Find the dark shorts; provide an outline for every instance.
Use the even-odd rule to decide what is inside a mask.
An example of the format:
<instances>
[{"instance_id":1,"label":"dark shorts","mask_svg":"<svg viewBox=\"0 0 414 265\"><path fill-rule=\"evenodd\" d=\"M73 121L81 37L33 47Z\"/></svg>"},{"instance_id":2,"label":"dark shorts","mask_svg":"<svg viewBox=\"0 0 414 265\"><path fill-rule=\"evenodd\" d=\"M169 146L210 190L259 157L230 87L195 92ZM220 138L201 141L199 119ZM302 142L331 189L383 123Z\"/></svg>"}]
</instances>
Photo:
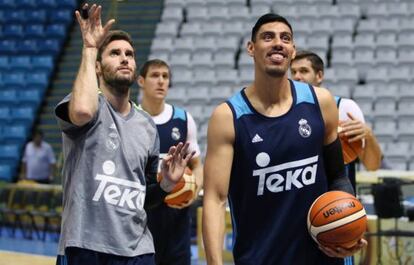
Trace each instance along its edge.
<instances>
[{"instance_id":1,"label":"dark shorts","mask_svg":"<svg viewBox=\"0 0 414 265\"><path fill-rule=\"evenodd\" d=\"M81 248L73 247L69 247L65 249L65 256L58 255L56 265L155 265L154 254L146 254L138 256L132 257L127 257L98 252L91 250Z\"/></svg>"}]
</instances>

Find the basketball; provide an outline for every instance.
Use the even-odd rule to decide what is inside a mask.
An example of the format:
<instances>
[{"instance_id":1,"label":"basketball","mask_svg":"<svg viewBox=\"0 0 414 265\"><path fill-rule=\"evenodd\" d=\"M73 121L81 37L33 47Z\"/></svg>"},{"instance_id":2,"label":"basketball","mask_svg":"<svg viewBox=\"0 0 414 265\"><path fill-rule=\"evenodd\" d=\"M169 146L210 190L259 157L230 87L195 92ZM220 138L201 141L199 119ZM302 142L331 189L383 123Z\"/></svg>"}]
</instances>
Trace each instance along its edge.
<instances>
[{"instance_id":1,"label":"basketball","mask_svg":"<svg viewBox=\"0 0 414 265\"><path fill-rule=\"evenodd\" d=\"M307 227L310 234L315 241L323 246L349 248L353 247L362 237L366 230L367 220L365 209L359 200L354 196L348 193L341 191L329 191L318 197L310 207L307 218Z\"/></svg>"},{"instance_id":2,"label":"basketball","mask_svg":"<svg viewBox=\"0 0 414 265\"><path fill-rule=\"evenodd\" d=\"M348 141L348 137L344 135L341 135L340 138L344 162L346 164L348 164L358 158L358 157L362 152L363 148L363 144L362 140L351 142ZM341 131L341 127L339 125L338 130L339 133Z\"/></svg>"},{"instance_id":3,"label":"basketball","mask_svg":"<svg viewBox=\"0 0 414 265\"><path fill-rule=\"evenodd\" d=\"M171 192L165 197L164 201L167 205L172 206L179 206L183 204L187 203L195 196L196 190L196 186L195 177L192 172L190 168L186 168L184 174L179 181L175 186ZM160 177L159 180L160 182Z\"/></svg>"}]
</instances>

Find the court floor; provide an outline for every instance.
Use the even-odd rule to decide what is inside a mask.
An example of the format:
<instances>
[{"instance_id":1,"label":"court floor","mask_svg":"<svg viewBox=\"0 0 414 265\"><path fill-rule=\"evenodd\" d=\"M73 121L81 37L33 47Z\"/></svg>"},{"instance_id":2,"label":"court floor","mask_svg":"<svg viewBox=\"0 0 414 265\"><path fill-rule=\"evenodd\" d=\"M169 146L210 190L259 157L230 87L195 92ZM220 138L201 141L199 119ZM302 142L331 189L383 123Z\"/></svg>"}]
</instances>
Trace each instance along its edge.
<instances>
[{"instance_id":1,"label":"court floor","mask_svg":"<svg viewBox=\"0 0 414 265\"><path fill-rule=\"evenodd\" d=\"M48 236L45 241L43 241L36 239L32 240L24 239L17 229L17 234L13 237L8 235L7 231L3 231L0 237L0 265L54 265L56 261L57 242L52 236ZM204 265L207 263L198 260L197 249L197 245L192 245L192 265Z\"/></svg>"}]
</instances>

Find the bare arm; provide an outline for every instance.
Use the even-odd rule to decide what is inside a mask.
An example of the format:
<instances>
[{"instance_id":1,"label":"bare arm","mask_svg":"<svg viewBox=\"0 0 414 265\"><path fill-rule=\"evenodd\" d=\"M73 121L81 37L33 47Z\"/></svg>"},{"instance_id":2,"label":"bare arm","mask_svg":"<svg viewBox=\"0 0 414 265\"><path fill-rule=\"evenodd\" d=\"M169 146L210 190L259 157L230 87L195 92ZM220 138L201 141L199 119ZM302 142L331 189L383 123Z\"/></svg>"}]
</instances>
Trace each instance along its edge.
<instances>
[{"instance_id":1,"label":"bare arm","mask_svg":"<svg viewBox=\"0 0 414 265\"><path fill-rule=\"evenodd\" d=\"M196 195L198 195L199 192L203 186L203 181L204 183L203 176L203 166L200 157L193 157L189 162L189 167L192 171L195 177L197 189L196 191Z\"/></svg>"},{"instance_id":2,"label":"bare arm","mask_svg":"<svg viewBox=\"0 0 414 265\"><path fill-rule=\"evenodd\" d=\"M78 126L86 125L94 116L98 107L98 82L95 69L97 55L99 47L112 25L115 21L113 19L107 22L105 26L102 28L101 19L101 11L102 7L95 4L89 9L89 18L85 19L82 18L79 11L75 11L76 17L81 29L83 41L82 57L80 67L72 89L72 95L69 104L69 118L72 123ZM89 5L85 4L82 9L87 9Z\"/></svg>"},{"instance_id":3,"label":"bare arm","mask_svg":"<svg viewBox=\"0 0 414 265\"><path fill-rule=\"evenodd\" d=\"M324 145L327 145L331 143L336 140L337 136L338 118L338 110L334 99L331 94L327 89L323 88L315 87L315 90L321 110L325 126L325 130Z\"/></svg>"},{"instance_id":4,"label":"bare arm","mask_svg":"<svg viewBox=\"0 0 414 265\"><path fill-rule=\"evenodd\" d=\"M226 104L221 104L214 112L209 123L207 152L204 169L204 177L203 220L202 224L203 228L203 239L206 252L207 264L214 265L222 264L222 256L223 242L225 223L225 207L227 199L231 169L234 150L233 145L235 136L231 110Z\"/></svg>"}]
</instances>

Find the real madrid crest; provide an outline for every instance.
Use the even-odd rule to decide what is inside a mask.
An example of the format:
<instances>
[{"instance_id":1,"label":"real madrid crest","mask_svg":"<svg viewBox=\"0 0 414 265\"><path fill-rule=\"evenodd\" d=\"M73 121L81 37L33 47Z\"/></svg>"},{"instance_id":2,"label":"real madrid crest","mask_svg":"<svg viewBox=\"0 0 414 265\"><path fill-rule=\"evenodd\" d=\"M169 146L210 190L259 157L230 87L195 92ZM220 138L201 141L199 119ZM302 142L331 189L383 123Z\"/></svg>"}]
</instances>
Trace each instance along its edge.
<instances>
[{"instance_id":1,"label":"real madrid crest","mask_svg":"<svg viewBox=\"0 0 414 265\"><path fill-rule=\"evenodd\" d=\"M172 139L174 140L178 140L182 137L181 136L179 129L176 127L175 126L172 130L171 135Z\"/></svg>"},{"instance_id":2,"label":"real madrid crest","mask_svg":"<svg viewBox=\"0 0 414 265\"><path fill-rule=\"evenodd\" d=\"M299 133L302 137L306 138L310 136L312 132L312 130L310 126L307 121L308 120L303 119L299 119L301 120L297 123L299 123L299 127L298 129Z\"/></svg>"}]
</instances>

